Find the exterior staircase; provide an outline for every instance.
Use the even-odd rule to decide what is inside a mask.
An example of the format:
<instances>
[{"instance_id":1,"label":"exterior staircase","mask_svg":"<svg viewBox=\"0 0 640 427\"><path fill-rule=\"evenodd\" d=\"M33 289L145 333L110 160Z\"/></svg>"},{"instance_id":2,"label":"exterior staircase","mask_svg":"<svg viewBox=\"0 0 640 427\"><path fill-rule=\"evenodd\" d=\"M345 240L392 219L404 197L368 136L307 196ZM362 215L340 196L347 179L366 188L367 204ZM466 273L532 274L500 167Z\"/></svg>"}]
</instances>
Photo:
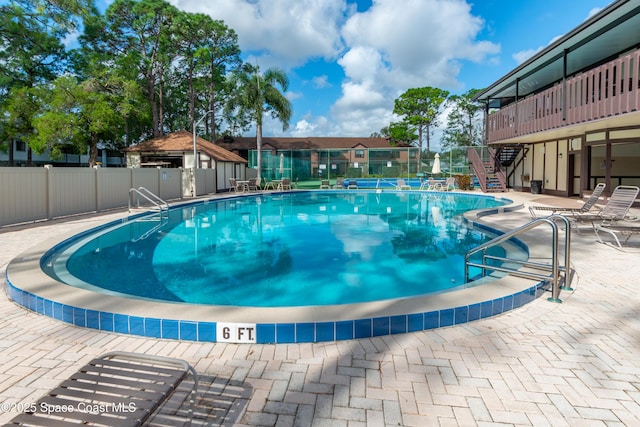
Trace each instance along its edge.
<instances>
[{"instance_id":1,"label":"exterior staircase","mask_svg":"<svg viewBox=\"0 0 640 427\"><path fill-rule=\"evenodd\" d=\"M470 148L468 151L468 158L482 191L486 193L499 192L507 192L506 181L506 175L502 165L494 149L482 146L485 156L481 156L476 148Z\"/></svg>"},{"instance_id":2,"label":"exterior staircase","mask_svg":"<svg viewBox=\"0 0 640 427\"><path fill-rule=\"evenodd\" d=\"M503 167L507 167L512 165L518 157L522 150L523 150L523 146L519 145L503 145L496 150L495 154L499 163Z\"/></svg>"}]
</instances>

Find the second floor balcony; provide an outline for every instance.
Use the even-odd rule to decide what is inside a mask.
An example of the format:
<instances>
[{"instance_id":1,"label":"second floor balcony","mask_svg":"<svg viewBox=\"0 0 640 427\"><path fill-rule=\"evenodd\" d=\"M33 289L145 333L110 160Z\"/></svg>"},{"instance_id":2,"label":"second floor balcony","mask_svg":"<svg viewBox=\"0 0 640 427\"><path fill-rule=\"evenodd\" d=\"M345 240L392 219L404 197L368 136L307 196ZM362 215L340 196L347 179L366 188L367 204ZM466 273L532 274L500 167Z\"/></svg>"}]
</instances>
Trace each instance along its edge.
<instances>
[{"instance_id":1,"label":"second floor balcony","mask_svg":"<svg viewBox=\"0 0 640 427\"><path fill-rule=\"evenodd\" d=\"M636 50L615 59L556 83L546 90L530 95L489 114L487 118L488 143L514 141L523 136L596 122L608 118L620 118L640 110L640 50ZM620 126L629 125L623 120L618 120ZM636 120L635 125L640 124L640 120Z\"/></svg>"}]
</instances>

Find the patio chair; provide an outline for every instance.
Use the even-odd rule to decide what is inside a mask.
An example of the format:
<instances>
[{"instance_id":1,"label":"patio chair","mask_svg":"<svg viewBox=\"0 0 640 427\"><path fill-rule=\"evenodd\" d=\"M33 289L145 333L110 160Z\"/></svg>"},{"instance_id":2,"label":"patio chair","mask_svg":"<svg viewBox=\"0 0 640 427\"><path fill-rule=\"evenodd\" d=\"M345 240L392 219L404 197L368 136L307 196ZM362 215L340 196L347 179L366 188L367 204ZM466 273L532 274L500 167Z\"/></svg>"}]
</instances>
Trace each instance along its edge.
<instances>
[{"instance_id":1,"label":"patio chair","mask_svg":"<svg viewBox=\"0 0 640 427\"><path fill-rule=\"evenodd\" d=\"M347 188L350 189L358 189L358 187L357 180L350 180L349 179Z\"/></svg>"},{"instance_id":2,"label":"patio chair","mask_svg":"<svg viewBox=\"0 0 640 427\"><path fill-rule=\"evenodd\" d=\"M582 206L575 208L558 207L538 206L530 206L529 208L532 218L537 218L537 212L547 212L549 216L558 213L566 215L583 214L589 212L594 206L597 209L602 209L596 206L596 205L606 185L605 183L599 183L594 189L590 197Z\"/></svg>"},{"instance_id":3,"label":"patio chair","mask_svg":"<svg viewBox=\"0 0 640 427\"><path fill-rule=\"evenodd\" d=\"M567 217L576 225L580 222L589 222L595 231L597 225L603 226L606 224L610 225L613 223L626 219L628 214L629 210L635 201L640 189L636 186L627 186L623 185L615 188L604 207L598 212L593 214L588 212L583 214L575 214Z\"/></svg>"},{"instance_id":4,"label":"patio chair","mask_svg":"<svg viewBox=\"0 0 640 427\"><path fill-rule=\"evenodd\" d=\"M278 189L283 190L291 190L292 187L291 186L290 179L288 178L283 178L280 183L278 187Z\"/></svg>"},{"instance_id":5,"label":"patio chair","mask_svg":"<svg viewBox=\"0 0 640 427\"><path fill-rule=\"evenodd\" d=\"M253 178L255 179L250 179L247 187L248 191L260 191L261 189L261 184L260 186L261 178Z\"/></svg>"},{"instance_id":6,"label":"patio chair","mask_svg":"<svg viewBox=\"0 0 640 427\"><path fill-rule=\"evenodd\" d=\"M447 191L455 190L455 179L454 177L451 177L447 178L443 188L446 192Z\"/></svg>"},{"instance_id":7,"label":"patio chair","mask_svg":"<svg viewBox=\"0 0 640 427\"><path fill-rule=\"evenodd\" d=\"M411 190L411 189L410 185L407 184L404 179L398 179L397 182L396 186L396 190Z\"/></svg>"},{"instance_id":8,"label":"patio chair","mask_svg":"<svg viewBox=\"0 0 640 427\"><path fill-rule=\"evenodd\" d=\"M443 188L441 183L433 178L429 178L427 182L427 191L442 191Z\"/></svg>"},{"instance_id":9,"label":"patio chair","mask_svg":"<svg viewBox=\"0 0 640 427\"><path fill-rule=\"evenodd\" d=\"M330 181L328 180L321 180L320 189L330 189Z\"/></svg>"},{"instance_id":10,"label":"patio chair","mask_svg":"<svg viewBox=\"0 0 640 427\"><path fill-rule=\"evenodd\" d=\"M270 190L268 189L275 190L280 182L276 180L268 181L267 181L265 177L265 184L263 189L266 190Z\"/></svg>"},{"instance_id":11,"label":"patio chair","mask_svg":"<svg viewBox=\"0 0 640 427\"><path fill-rule=\"evenodd\" d=\"M335 186L334 184L333 189L344 189L344 178L340 177L341 178L337 178L336 181Z\"/></svg>"},{"instance_id":12,"label":"patio chair","mask_svg":"<svg viewBox=\"0 0 640 427\"><path fill-rule=\"evenodd\" d=\"M230 187L229 191L237 192L238 190L238 186L235 178L230 178Z\"/></svg>"}]
</instances>

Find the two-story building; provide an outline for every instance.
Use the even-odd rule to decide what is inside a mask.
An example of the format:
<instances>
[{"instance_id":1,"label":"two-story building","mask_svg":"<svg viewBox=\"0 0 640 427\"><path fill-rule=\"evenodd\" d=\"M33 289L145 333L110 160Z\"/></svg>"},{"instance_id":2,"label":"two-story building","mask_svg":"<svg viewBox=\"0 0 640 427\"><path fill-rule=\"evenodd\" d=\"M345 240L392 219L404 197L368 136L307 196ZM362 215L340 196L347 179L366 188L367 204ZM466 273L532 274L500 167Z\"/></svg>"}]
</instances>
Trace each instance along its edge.
<instances>
[{"instance_id":1,"label":"two-story building","mask_svg":"<svg viewBox=\"0 0 640 427\"><path fill-rule=\"evenodd\" d=\"M488 171L476 170L478 175L500 174L507 186L523 190L570 197L589 192L600 182L605 182L608 194L618 185L640 185L640 0L617 0L513 70L490 85L475 98L486 104L486 139L493 155ZM473 169L482 169L482 162L476 161Z\"/></svg>"},{"instance_id":2,"label":"two-story building","mask_svg":"<svg viewBox=\"0 0 640 427\"><path fill-rule=\"evenodd\" d=\"M421 170L418 164L418 147L403 144L391 145L388 139L369 137L262 137L262 163L261 176L269 178L289 177L298 180L344 177L386 176L393 177L405 176L409 173L415 174ZM249 161L249 167L257 167L257 145L255 137L226 137L217 141L216 144L243 157Z\"/></svg>"}]
</instances>

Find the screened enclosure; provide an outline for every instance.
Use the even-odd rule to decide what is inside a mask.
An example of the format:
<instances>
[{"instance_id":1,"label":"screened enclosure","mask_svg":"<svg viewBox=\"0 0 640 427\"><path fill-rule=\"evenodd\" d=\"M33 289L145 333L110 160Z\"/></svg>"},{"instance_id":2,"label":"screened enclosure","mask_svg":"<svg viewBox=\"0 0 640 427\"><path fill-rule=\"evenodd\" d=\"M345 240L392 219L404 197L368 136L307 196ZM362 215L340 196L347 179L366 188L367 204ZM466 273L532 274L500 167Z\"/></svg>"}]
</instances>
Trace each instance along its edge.
<instances>
[{"instance_id":1,"label":"screened enclosure","mask_svg":"<svg viewBox=\"0 0 640 427\"><path fill-rule=\"evenodd\" d=\"M284 177L299 181L325 179L331 179L339 177L355 178L362 177L398 177L412 175L421 172L418 163L418 148L414 147L397 148L374 149L370 148L340 149L306 150L262 150L261 176L270 179L278 179ZM257 151L252 149L249 153L249 167L256 168L257 164Z\"/></svg>"}]
</instances>

